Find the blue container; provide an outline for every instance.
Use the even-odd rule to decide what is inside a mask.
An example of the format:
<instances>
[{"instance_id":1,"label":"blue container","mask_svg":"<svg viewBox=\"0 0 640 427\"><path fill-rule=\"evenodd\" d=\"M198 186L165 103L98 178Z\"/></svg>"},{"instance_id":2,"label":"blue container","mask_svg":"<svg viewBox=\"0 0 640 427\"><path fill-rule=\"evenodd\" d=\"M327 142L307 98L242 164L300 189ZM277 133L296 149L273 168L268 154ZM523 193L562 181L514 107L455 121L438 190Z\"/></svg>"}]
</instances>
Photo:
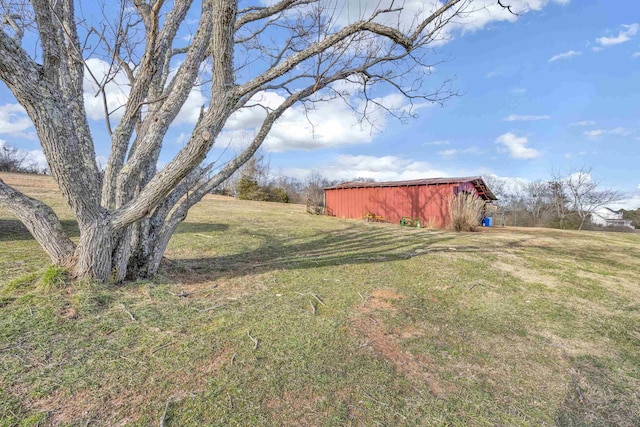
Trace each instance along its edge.
<instances>
[{"instance_id":1,"label":"blue container","mask_svg":"<svg viewBox=\"0 0 640 427\"><path fill-rule=\"evenodd\" d=\"M482 225L485 227L491 227L493 222L493 218L491 217L484 217L482 221Z\"/></svg>"}]
</instances>

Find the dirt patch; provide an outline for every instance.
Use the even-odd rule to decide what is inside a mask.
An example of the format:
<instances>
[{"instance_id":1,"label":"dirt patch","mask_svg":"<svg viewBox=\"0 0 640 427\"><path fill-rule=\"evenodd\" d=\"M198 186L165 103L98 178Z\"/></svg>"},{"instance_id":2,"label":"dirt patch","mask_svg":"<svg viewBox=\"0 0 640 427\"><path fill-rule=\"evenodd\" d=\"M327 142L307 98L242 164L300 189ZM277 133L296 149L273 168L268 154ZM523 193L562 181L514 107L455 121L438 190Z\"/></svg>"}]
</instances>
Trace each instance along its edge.
<instances>
[{"instance_id":1,"label":"dirt patch","mask_svg":"<svg viewBox=\"0 0 640 427\"><path fill-rule=\"evenodd\" d=\"M65 309L64 310L61 314L63 317L69 320L72 320L77 319L78 315L77 310L74 308L70 307Z\"/></svg>"},{"instance_id":2,"label":"dirt patch","mask_svg":"<svg viewBox=\"0 0 640 427\"><path fill-rule=\"evenodd\" d=\"M351 330L353 334L360 338L362 348L369 348L377 355L391 363L397 372L416 384L426 384L431 393L437 397L442 397L453 391L453 387L438 382L430 369L434 366L434 362L426 354L414 354L403 349L402 345L403 341L409 339L425 335L424 331L413 325L405 325L400 328L389 328L385 323L382 316L373 316L377 312L385 312L393 316L397 313L397 308L393 306L393 302L405 299L404 295L389 289L378 289L371 292L370 297L356 308L356 312L351 321Z\"/></svg>"},{"instance_id":3,"label":"dirt patch","mask_svg":"<svg viewBox=\"0 0 640 427\"><path fill-rule=\"evenodd\" d=\"M266 398L262 403L262 407L273 416L272 421L280 426L308 426L317 425L318 419L314 409L320 404L328 398L325 396L320 396L310 388L305 388L299 392L293 393L290 391L285 391L279 395Z\"/></svg>"},{"instance_id":4,"label":"dirt patch","mask_svg":"<svg viewBox=\"0 0 640 427\"><path fill-rule=\"evenodd\" d=\"M360 311L367 312L375 310L382 310L397 311L393 304L394 301L398 301L404 299L404 295L390 289L377 289L372 291L369 297L360 308Z\"/></svg>"}]
</instances>

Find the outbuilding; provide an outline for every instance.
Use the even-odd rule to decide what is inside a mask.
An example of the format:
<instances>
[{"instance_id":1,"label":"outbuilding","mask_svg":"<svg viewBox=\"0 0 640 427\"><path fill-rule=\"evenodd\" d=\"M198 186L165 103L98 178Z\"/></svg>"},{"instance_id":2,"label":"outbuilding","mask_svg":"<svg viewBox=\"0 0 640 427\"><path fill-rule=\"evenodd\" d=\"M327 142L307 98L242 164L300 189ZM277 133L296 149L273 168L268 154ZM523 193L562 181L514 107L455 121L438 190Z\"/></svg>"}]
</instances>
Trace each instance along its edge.
<instances>
[{"instance_id":1,"label":"outbuilding","mask_svg":"<svg viewBox=\"0 0 640 427\"><path fill-rule=\"evenodd\" d=\"M497 199L480 176L455 178L435 178L406 181L386 182L348 182L325 188L325 205L327 215L343 218L360 219L370 219L395 223L400 223L403 219L419 220L422 226L435 227L445 227L449 220L449 201L454 195L464 192L474 194L486 202L490 202Z\"/></svg>"}]
</instances>

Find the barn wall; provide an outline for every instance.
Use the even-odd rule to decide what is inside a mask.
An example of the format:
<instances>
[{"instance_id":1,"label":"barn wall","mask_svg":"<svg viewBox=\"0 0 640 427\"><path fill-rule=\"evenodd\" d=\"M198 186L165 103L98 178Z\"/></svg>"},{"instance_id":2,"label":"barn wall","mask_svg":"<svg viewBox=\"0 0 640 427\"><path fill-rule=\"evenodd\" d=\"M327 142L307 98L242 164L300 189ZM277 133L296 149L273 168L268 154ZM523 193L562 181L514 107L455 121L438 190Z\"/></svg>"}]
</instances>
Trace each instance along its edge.
<instances>
[{"instance_id":1,"label":"barn wall","mask_svg":"<svg viewBox=\"0 0 640 427\"><path fill-rule=\"evenodd\" d=\"M326 191L326 206L328 215L344 218L361 219L369 213L384 217L388 222L399 223L403 216L421 218L423 226L445 227L448 221L448 200L454 193L454 186L459 191L471 191L476 192L474 187L469 183L461 183L459 184L445 184L397 187L375 187L332 189Z\"/></svg>"}]
</instances>

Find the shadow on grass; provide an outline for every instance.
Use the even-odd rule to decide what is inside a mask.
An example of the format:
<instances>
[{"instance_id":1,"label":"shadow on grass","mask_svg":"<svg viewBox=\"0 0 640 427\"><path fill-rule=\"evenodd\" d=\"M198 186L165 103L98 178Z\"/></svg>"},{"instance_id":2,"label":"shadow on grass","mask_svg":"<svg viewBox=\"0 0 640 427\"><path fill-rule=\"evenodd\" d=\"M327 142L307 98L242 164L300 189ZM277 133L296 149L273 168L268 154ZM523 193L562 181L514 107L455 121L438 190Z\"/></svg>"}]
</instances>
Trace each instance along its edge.
<instances>
[{"instance_id":1,"label":"shadow on grass","mask_svg":"<svg viewBox=\"0 0 640 427\"><path fill-rule=\"evenodd\" d=\"M421 233L398 233L397 229L381 229L363 230L354 226L340 231L325 232L296 239L279 238L269 234L254 231L250 233L252 237L262 239L263 243L259 248L242 253L212 258L201 258L166 260L163 264L163 273L168 276L191 273L193 281L238 277L251 274L258 274L275 270L309 269L345 265L377 263L409 258L431 252L448 251L448 247L439 247L455 237L449 235ZM456 251L465 251L478 252L478 247L456 247ZM180 281L185 282L185 277L180 277Z\"/></svg>"},{"instance_id":2,"label":"shadow on grass","mask_svg":"<svg viewBox=\"0 0 640 427\"><path fill-rule=\"evenodd\" d=\"M14 219L0 219L0 242L7 241L18 241L35 240L21 221ZM226 224L194 223L183 223L176 230L175 234L186 233L202 233L226 231L230 226ZM79 231L77 221L73 220L61 220L62 227L68 237L79 237Z\"/></svg>"},{"instance_id":3,"label":"shadow on grass","mask_svg":"<svg viewBox=\"0 0 640 427\"><path fill-rule=\"evenodd\" d=\"M16 241L35 240L24 225L19 220L13 219L0 219L0 242L5 241ZM62 227L68 237L78 237L79 233L77 221L73 220L60 220Z\"/></svg>"},{"instance_id":4,"label":"shadow on grass","mask_svg":"<svg viewBox=\"0 0 640 427\"><path fill-rule=\"evenodd\" d=\"M176 234L187 233L198 233L217 232L226 231L230 228L228 224L216 223L204 223L182 222L177 228L175 232Z\"/></svg>"}]
</instances>

